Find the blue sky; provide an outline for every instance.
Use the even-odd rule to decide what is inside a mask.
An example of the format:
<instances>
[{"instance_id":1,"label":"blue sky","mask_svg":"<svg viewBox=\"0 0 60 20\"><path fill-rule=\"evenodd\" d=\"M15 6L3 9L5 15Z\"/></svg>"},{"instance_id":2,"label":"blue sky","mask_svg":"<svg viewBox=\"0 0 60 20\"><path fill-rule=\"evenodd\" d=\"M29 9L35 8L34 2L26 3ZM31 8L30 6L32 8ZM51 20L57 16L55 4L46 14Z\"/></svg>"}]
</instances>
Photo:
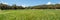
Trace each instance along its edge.
<instances>
[{"instance_id":1,"label":"blue sky","mask_svg":"<svg viewBox=\"0 0 60 20\"><path fill-rule=\"evenodd\" d=\"M20 5L31 6L37 5L44 4L48 3L50 1L52 3L60 3L60 0L0 0L0 2L4 2L9 4L10 5L15 4Z\"/></svg>"}]
</instances>

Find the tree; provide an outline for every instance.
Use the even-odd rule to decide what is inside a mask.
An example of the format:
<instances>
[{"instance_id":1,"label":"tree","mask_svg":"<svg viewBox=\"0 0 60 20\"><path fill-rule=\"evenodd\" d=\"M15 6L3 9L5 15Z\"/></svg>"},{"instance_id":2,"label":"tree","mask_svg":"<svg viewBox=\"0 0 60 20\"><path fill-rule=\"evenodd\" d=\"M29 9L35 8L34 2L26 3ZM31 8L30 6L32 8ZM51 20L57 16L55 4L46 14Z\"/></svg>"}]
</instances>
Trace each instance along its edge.
<instances>
[{"instance_id":1,"label":"tree","mask_svg":"<svg viewBox=\"0 0 60 20\"><path fill-rule=\"evenodd\" d=\"M0 4L0 9L2 9L3 10L8 8L8 5L1 3Z\"/></svg>"}]
</instances>

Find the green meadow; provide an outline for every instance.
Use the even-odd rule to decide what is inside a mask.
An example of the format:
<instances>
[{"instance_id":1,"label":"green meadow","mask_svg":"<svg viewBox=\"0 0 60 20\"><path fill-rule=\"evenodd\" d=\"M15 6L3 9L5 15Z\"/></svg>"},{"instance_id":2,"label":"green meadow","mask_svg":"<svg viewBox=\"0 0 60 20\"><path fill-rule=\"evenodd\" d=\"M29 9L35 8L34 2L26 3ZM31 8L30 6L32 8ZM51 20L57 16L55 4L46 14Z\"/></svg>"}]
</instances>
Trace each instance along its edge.
<instances>
[{"instance_id":1,"label":"green meadow","mask_svg":"<svg viewBox=\"0 0 60 20\"><path fill-rule=\"evenodd\" d=\"M0 10L0 20L60 20L60 9L54 10L56 9L25 9L23 10Z\"/></svg>"}]
</instances>

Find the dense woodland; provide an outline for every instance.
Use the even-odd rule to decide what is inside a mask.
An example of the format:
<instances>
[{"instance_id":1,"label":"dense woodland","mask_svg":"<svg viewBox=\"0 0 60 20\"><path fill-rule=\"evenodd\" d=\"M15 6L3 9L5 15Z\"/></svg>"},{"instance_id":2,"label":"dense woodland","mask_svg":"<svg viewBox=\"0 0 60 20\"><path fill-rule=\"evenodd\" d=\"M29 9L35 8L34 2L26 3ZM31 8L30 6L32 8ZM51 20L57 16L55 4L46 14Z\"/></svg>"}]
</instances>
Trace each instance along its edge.
<instances>
[{"instance_id":1,"label":"dense woodland","mask_svg":"<svg viewBox=\"0 0 60 20\"><path fill-rule=\"evenodd\" d=\"M11 6L6 4L0 3L0 9L3 10L11 10L22 9L60 9L60 4L55 4L45 5L47 4L42 5L30 6L26 7L20 6L16 6L18 5L14 4Z\"/></svg>"}]
</instances>

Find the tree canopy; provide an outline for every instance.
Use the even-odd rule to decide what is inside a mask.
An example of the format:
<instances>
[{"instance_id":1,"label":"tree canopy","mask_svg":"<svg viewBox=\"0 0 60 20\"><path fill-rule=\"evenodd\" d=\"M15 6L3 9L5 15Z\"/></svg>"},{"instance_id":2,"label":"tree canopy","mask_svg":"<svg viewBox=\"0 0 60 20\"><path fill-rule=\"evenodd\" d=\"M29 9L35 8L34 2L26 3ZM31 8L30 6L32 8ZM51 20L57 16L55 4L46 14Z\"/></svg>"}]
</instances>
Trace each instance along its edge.
<instances>
[{"instance_id":1,"label":"tree canopy","mask_svg":"<svg viewBox=\"0 0 60 20\"><path fill-rule=\"evenodd\" d=\"M11 6L6 4L0 3L0 8L1 10L5 10L14 9L14 10L19 9L60 9L60 4L56 4L44 5L46 4L42 5L30 6L24 8L23 6L18 6L15 4L14 4Z\"/></svg>"}]
</instances>

